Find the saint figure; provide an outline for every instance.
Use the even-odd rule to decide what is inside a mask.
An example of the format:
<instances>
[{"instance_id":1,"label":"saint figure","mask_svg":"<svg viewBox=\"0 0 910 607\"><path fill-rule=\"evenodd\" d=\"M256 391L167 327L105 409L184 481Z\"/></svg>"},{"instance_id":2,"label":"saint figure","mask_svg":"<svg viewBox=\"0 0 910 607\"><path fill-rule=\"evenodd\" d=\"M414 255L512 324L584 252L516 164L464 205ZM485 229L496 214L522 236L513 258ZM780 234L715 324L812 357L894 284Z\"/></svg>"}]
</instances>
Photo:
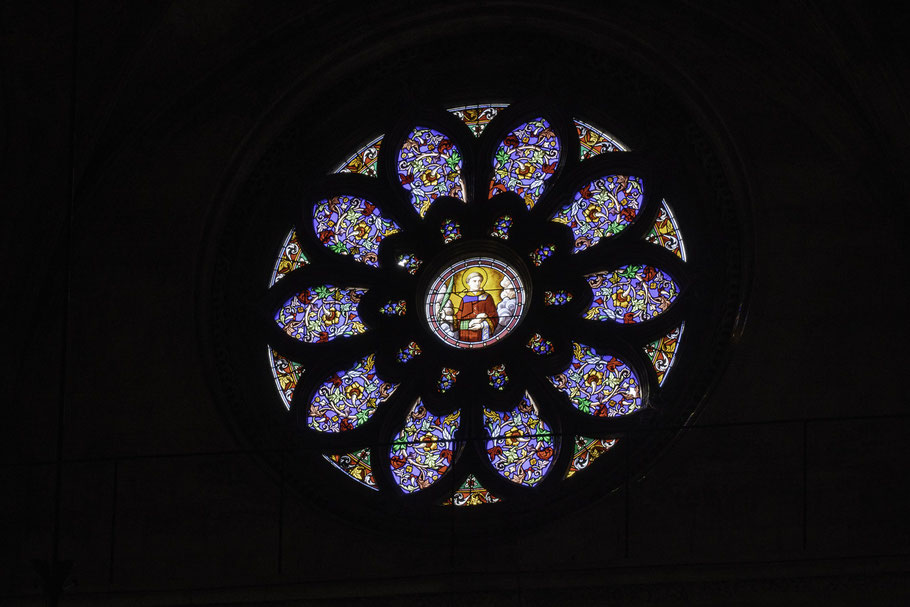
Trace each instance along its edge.
<instances>
[{"instance_id":1,"label":"saint figure","mask_svg":"<svg viewBox=\"0 0 910 607\"><path fill-rule=\"evenodd\" d=\"M482 289L484 277L477 271L469 273L465 280L468 291L463 297L455 318L460 340L470 342L479 342L488 339L494 332L498 324L497 310L492 297Z\"/></svg>"}]
</instances>

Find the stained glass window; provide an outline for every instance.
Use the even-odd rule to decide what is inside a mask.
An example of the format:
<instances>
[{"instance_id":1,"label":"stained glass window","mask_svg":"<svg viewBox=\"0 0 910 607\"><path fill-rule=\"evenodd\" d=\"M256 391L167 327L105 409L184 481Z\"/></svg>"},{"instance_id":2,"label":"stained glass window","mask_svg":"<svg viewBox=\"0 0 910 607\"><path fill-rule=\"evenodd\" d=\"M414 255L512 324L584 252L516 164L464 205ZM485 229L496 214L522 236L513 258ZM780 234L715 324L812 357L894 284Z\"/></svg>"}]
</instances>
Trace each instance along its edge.
<instances>
[{"instance_id":1,"label":"stained glass window","mask_svg":"<svg viewBox=\"0 0 910 607\"><path fill-rule=\"evenodd\" d=\"M493 156L494 176L490 186L490 196L503 192L513 192L522 197L529 209L533 207L544 191L545 182L553 176L559 161L561 148L560 144L548 121L544 118L540 117L518 126L503 139Z\"/></svg>"},{"instance_id":2,"label":"stained glass window","mask_svg":"<svg viewBox=\"0 0 910 607\"><path fill-rule=\"evenodd\" d=\"M431 414L419 400L408 415L403 428L394 436L390 454L391 469L397 484L407 494L425 489L440 479L448 470L454 457L455 449L454 435L460 424L460 413L456 412L446 416L438 416Z\"/></svg>"},{"instance_id":3,"label":"stained glass window","mask_svg":"<svg viewBox=\"0 0 910 607\"><path fill-rule=\"evenodd\" d=\"M404 189L410 192L412 204L421 216L425 215L434 201L441 196L464 198L464 184L461 177L462 155L450 138L436 130L424 127L417 127L409 134L398 155L398 167L400 183Z\"/></svg>"},{"instance_id":4,"label":"stained glass window","mask_svg":"<svg viewBox=\"0 0 910 607\"><path fill-rule=\"evenodd\" d=\"M305 343L325 342L341 337L349 337L363 333L366 329L358 313L358 305L366 290L361 288L342 288L331 285L322 285L305 289L289 298L275 315L275 321L280 328L291 337Z\"/></svg>"},{"instance_id":5,"label":"stained glass window","mask_svg":"<svg viewBox=\"0 0 910 607\"><path fill-rule=\"evenodd\" d=\"M533 496L543 481L560 483L616 458L605 455L623 441L624 426L611 426L614 421L637 419L653 394L659 394L678 362L685 317L686 286L692 280L678 223L667 200L648 200L649 172L597 172L588 159L606 154L624 155L629 149L612 135L588 122L523 112L512 115L504 103L454 107L430 124L462 127L461 133L417 123L373 138L337 165L334 173L356 173L374 184L352 193L347 184L328 176L323 197L301 202L312 214L312 231L287 226L273 262L263 273L275 295L268 311L279 333L268 346L268 362L280 406L295 412L308 436L331 437L331 448L319 447L320 463L340 478L392 500L430 494L432 504L500 509L525 492ZM582 253L607 239L622 253L601 258ZM491 152L479 176L466 170L465 157L479 157ZM489 186L472 199L465 185L490 176ZM577 135L578 157L563 159L567 140ZM382 166L379 149L393 141L404 142L396 149L382 151L390 166ZM541 202L551 187L564 198ZM561 167L574 163L573 174ZM590 259L583 268L575 260Z\"/></svg>"},{"instance_id":6,"label":"stained glass window","mask_svg":"<svg viewBox=\"0 0 910 607\"><path fill-rule=\"evenodd\" d=\"M575 343L573 347L573 357L570 366L562 373L549 377L550 382L559 390L567 395L571 404L583 413L599 417L611 417L628 415L640 409L642 403L639 379L628 365L615 356L599 354L591 347Z\"/></svg>"},{"instance_id":7,"label":"stained glass window","mask_svg":"<svg viewBox=\"0 0 910 607\"><path fill-rule=\"evenodd\" d=\"M378 266L377 254L380 242L386 237L399 231L398 226L393 222L382 217L375 204L363 198L345 195L341 195L318 202L315 206L313 223L315 231L321 243L334 253L352 256L355 260L373 266Z\"/></svg>"},{"instance_id":8,"label":"stained glass window","mask_svg":"<svg viewBox=\"0 0 910 607\"><path fill-rule=\"evenodd\" d=\"M665 312L677 298L679 289L675 282L666 273L651 266L643 265L626 265L614 271L591 274L586 277L594 293L594 299L584 317L590 320L609 320L625 323L636 323L651 319Z\"/></svg>"},{"instance_id":9,"label":"stained glass window","mask_svg":"<svg viewBox=\"0 0 910 607\"><path fill-rule=\"evenodd\" d=\"M515 483L532 486L541 481L547 473L553 462L555 441L549 425L541 419L537 405L529 395L525 394L516 408L507 413L484 409L484 427L490 439L486 443L488 457L495 470L502 476Z\"/></svg>"},{"instance_id":10,"label":"stained glass window","mask_svg":"<svg viewBox=\"0 0 910 607\"><path fill-rule=\"evenodd\" d=\"M553 217L553 221L568 225L572 230L575 241L575 252L579 252L597 244L601 239L617 234L634 221L643 202L644 192L643 180L639 177L620 175L608 175L591 181L575 193L572 204L564 207Z\"/></svg>"},{"instance_id":11,"label":"stained glass window","mask_svg":"<svg viewBox=\"0 0 910 607\"><path fill-rule=\"evenodd\" d=\"M313 396L307 414L307 425L314 430L321 432L335 433L351 430L365 423L374 413L378 405L387 400L398 386L381 380L376 373L373 354L357 362L352 368L336 372L326 380Z\"/></svg>"}]
</instances>

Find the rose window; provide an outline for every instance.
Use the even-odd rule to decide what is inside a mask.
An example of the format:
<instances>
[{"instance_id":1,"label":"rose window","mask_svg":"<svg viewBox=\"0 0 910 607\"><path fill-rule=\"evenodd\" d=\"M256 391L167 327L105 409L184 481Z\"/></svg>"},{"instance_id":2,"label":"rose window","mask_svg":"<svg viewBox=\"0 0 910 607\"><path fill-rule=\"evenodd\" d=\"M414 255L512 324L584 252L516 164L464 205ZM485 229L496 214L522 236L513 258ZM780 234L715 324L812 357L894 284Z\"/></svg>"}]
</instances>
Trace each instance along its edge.
<instances>
[{"instance_id":1,"label":"rose window","mask_svg":"<svg viewBox=\"0 0 910 607\"><path fill-rule=\"evenodd\" d=\"M660 413L662 395L685 348L684 334L694 281L677 221L662 188L661 165L632 150L598 127L562 114L530 113L499 103L426 112L406 126L369 141L311 190L299 192L299 218L279 248L264 309L269 361L278 395L305 442L319 449L323 466L336 468L338 477L393 500L418 500L425 506L479 506L495 509L579 482L589 468L612 466L629 430Z\"/></svg>"}]
</instances>

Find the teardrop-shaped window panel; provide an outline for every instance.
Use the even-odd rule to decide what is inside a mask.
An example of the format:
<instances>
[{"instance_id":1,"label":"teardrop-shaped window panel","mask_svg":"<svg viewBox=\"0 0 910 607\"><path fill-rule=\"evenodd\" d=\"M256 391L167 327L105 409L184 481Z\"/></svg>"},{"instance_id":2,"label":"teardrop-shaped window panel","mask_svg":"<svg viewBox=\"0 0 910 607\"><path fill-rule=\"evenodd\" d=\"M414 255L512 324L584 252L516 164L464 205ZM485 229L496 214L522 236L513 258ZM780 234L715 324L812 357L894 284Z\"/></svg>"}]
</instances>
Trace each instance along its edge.
<instances>
[{"instance_id":1,"label":"teardrop-shaped window panel","mask_svg":"<svg viewBox=\"0 0 910 607\"><path fill-rule=\"evenodd\" d=\"M373 353L359 361L350 369L337 372L330 376L315 393L307 414L307 425L314 430L321 432L338 433L353 429L363 424L372 416L379 404L385 402L393 393L398 385L381 380L376 373Z\"/></svg>"},{"instance_id":2,"label":"teardrop-shaped window panel","mask_svg":"<svg viewBox=\"0 0 910 607\"><path fill-rule=\"evenodd\" d=\"M316 343L327 342L337 338L349 337L364 333L366 329L358 313L358 304L367 290L359 287L342 288L331 285L321 285L307 288L288 299L276 313L274 318L279 327L291 337L305 343Z\"/></svg>"},{"instance_id":3,"label":"teardrop-shaped window panel","mask_svg":"<svg viewBox=\"0 0 910 607\"><path fill-rule=\"evenodd\" d=\"M398 154L398 175L402 187L410 193L412 204L422 218L436 199L441 196L449 196L465 200L465 190L462 175L463 158L461 153L449 137L438 131L427 127L417 127L409 133Z\"/></svg>"},{"instance_id":4,"label":"teardrop-shaped window panel","mask_svg":"<svg viewBox=\"0 0 910 607\"><path fill-rule=\"evenodd\" d=\"M599 417L615 417L630 414L640 409L642 405L640 381L628 365L614 356L597 354L593 348L575 343L573 347L573 359L568 368L561 373L548 378L555 387L567 395L572 405L584 413Z\"/></svg>"},{"instance_id":5,"label":"teardrop-shaped window panel","mask_svg":"<svg viewBox=\"0 0 910 607\"><path fill-rule=\"evenodd\" d=\"M314 207L313 223L315 232L320 241L330 250L340 255L349 255L359 262L378 267L378 254L379 243L386 237L399 231L399 226L381 215L378 208L371 201L355 196L342 195L320 201Z\"/></svg>"},{"instance_id":6,"label":"teardrop-shaped window panel","mask_svg":"<svg viewBox=\"0 0 910 607\"><path fill-rule=\"evenodd\" d=\"M389 454L391 469L394 480L404 492L411 493L427 488L441 478L449 469L455 456L455 448L454 435L460 424L460 410L445 416L437 416L430 413L419 399L408 414L404 427L394 436Z\"/></svg>"},{"instance_id":7,"label":"teardrop-shaped window panel","mask_svg":"<svg viewBox=\"0 0 910 607\"><path fill-rule=\"evenodd\" d=\"M490 197L502 192L514 192L523 198L528 208L532 208L543 193L546 181L552 177L558 165L561 151L561 145L550 124L544 118L540 117L521 125L508 134L498 147L493 158L494 175L490 185Z\"/></svg>"},{"instance_id":8,"label":"teardrop-shaped window panel","mask_svg":"<svg viewBox=\"0 0 910 607\"><path fill-rule=\"evenodd\" d=\"M642 265L625 265L611 272L604 272L586 275L587 280L593 291L593 301L584 316L587 320L610 321L627 324L638 323L651 319L665 312L679 296L679 287L671 277L664 272L652 266Z\"/></svg>"},{"instance_id":9,"label":"teardrop-shaped window panel","mask_svg":"<svg viewBox=\"0 0 910 607\"><path fill-rule=\"evenodd\" d=\"M572 203L564 207L552 217L552 221L565 224L572 230L575 240L574 254L597 244L600 240L619 233L634 221L643 203L644 184L642 178L622 175L607 175L593 180L582 188L574 195Z\"/></svg>"},{"instance_id":10,"label":"teardrop-shaped window panel","mask_svg":"<svg viewBox=\"0 0 910 607\"><path fill-rule=\"evenodd\" d=\"M509 412L499 412L484 408L484 426L489 438L486 444L488 458L495 470L505 478L515 483L528 486L534 486L544 478L555 458L555 438L549 425L541 419L537 405L526 392L518 406Z\"/></svg>"}]
</instances>

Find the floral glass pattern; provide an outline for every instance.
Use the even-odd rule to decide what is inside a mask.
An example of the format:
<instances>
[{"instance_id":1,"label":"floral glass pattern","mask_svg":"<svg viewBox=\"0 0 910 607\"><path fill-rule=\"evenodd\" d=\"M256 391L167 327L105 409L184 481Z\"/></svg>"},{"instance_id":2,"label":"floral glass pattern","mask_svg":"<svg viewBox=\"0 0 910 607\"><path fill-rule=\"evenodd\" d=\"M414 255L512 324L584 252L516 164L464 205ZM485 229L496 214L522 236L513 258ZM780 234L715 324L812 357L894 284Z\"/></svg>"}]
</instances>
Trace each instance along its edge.
<instances>
[{"instance_id":1,"label":"floral glass pattern","mask_svg":"<svg viewBox=\"0 0 910 607\"><path fill-rule=\"evenodd\" d=\"M583 413L598 417L613 417L627 415L640 409L642 404L640 383L637 377L628 365L614 356L598 354L593 348L575 343L573 347L573 359L568 369L562 373L548 378L553 386L567 395L571 404Z\"/></svg>"},{"instance_id":2,"label":"floral glass pattern","mask_svg":"<svg viewBox=\"0 0 910 607\"><path fill-rule=\"evenodd\" d=\"M532 486L542 480L549 470L555 455L553 434L548 424L541 419L537 405L526 392L517 407L510 412L506 413L484 409L484 427L489 437L486 446L489 459L495 470L504 477L517 484Z\"/></svg>"},{"instance_id":3,"label":"floral glass pattern","mask_svg":"<svg viewBox=\"0 0 910 607\"><path fill-rule=\"evenodd\" d=\"M552 354L555 350L554 344L549 340L543 338L539 333L535 333L528 342L527 346L531 351L540 356L546 356Z\"/></svg>"},{"instance_id":4,"label":"floral glass pattern","mask_svg":"<svg viewBox=\"0 0 910 607\"><path fill-rule=\"evenodd\" d=\"M530 259L535 266L540 266L555 253L555 245L551 244L547 244L539 247L530 253Z\"/></svg>"},{"instance_id":5,"label":"floral glass pattern","mask_svg":"<svg viewBox=\"0 0 910 607\"><path fill-rule=\"evenodd\" d=\"M682 323L679 327L677 327L658 339L646 345L644 349L655 370L658 379L659 385L663 385L666 378L675 361L678 348L686 323Z\"/></svg>"},{"instance_id":6,"label":"floral glass pattern","mask_svg":"<svg viewBox=\"0 0 910 607\"><path fill-rule=\"evenodd\" d=\"M494 155L494 177L490 185L490 195L510 191L514 192L522 198L529 209L533 207L544 191L546 181L552 177L558 165L561 149L559 141L547 120L541 117L522 124L506 136L497 149Z\"/></svg>"},{"instance_id":7,"label":"floral glass pattern","mask_svg":"<svg viewBox=\"0 0 910 607\"><path fill-rule=\"evenodd\" d=\"M509 384L509 377L504 364L500 364L488 369L487 373L489 380L489 384L493 389L502 390Z\"/></svg>"},{"instance_id":8,"label":"floral glass pattern","mask_svg":"<svg viewBox=\"0 0 910 607\"><path fill-rule=\"evenodd\" d=\"M455 493L441 505L468 506L473 506L494 503L502 501L483 487L474 475L470 474Z\"/></svg>"},{"instance_id":9,"label":"floral glass pattern","mask_svg":"<svg viewBox=\"0 0 910 607\"><path fill-rule=\"evenodd\" d=\"M387 316L404 316L407 312L407 302L403 299L394 301L390 301L382 306L379 312Z\"/></svg>"},{"instance_id":10,"label":"floral glass pattern","mask_svg":"<svg viewBox=\"0 0 910 607\"><path fill-rule=\"evenodd\" d=\"M405 347L398 350L397 357L398 362L403 364L408 362L420 355L422 351L420 347L417 343L412 341Z\"/></svg>"},{"instance_id":11,"label":"floral glass pattern","mask_svg":"<svg viewBox=\"0 0 910 607\"><path fill-rule=\"evenodd\" d=\"M448 196L464 199L464 185L461 175L463 160L461 153L454 144L446 135L428 127L417 127L409 134L398 155L398 175L402 187L410 193L412 204L421 217L425 215L434 201L441 196Z\"/></svg>"},{"instance_id":12,"label":"floral glass pattern","mask_svg":"<svg viewBox=\"0 0 910 607\"><path fill-rule=\"evenodd\" d=\"M370 448L364 448L357 452L345 454L327 454L323 456L332 465L359 483L375 491L378 491L372 472Z\"/></svg>"},{"instance_id":13,"label":"floral glass pattern","mask_svg":"<svg viewBox=\"0 0 910 607\"><path fill-rule=\"evenodd\" d=\"M567 225L571 228L575 239L575 253L579 252L595 245L602 239L619 233L634 221L643 204L644 190L643 180L639 177L620 175L609 175L591 181L576 193L571 204L564 207L553 217L553 221Z\"/></svg>"},{"instance_id":14,"label":"floral glass pattern","mask_svg":"<svg viewBox=\"0 0 910 607\"><path fill-rule=\"evenodd\" d=\"M273 349L269 347L269 354L271 362L272 372L275 383L282 401L288 410L291 406L291 401L298 382L304 370L301 364L283 356Z\"/></svg>"},{"instance_id":15,"label":"floral glass pattern","mask_svg":"<svg viewBox=\"0 0 910 607\"><path fill-rule=\"evenodd\" d=\"M513 222L512 216L508 215L504 215L496 219L493 228L490 234L492 236L506 241L509 237L509 232Z\"/></svg>"},{"instance_id":16,"label":"floral glass pattern","mask_svg":"<svg viewBox=\"0 0 910 607\"><path fill-rule=\"evenodd\" d=\"M650 231L646 234L645 239L653 244L659 245L674 253L679 258L685 260L686 256L681 235L678 228L675 217L666 201L662 200L655 222Z\"/></svg>"},{"instance_id":17,"label":"floral glass pattern","mask_svg":"<svg viewBox=\"0 0 910 607\"><path fill-rule=\"evenodd\" d=\"M575 436L575 449L570 466L566 474L567 479L578 472L587 468L591 463L616 445L618 439L602 439L588 438L581 436Z\"/></svg>"},{"instance_id":18,"label":"floral glass pattern","mask_svg":"<svg viewBox=\"0 0 910 607\"><path fill-rule=\"evenodd\" d=\"M544 291L544 306L558 306L565 305L572 301L573 297L571 292L564 290L558 290L554 291Z\"/></svg>"},{"instance_id":19,"label":"floral glass pattern","mask_svg":"<svg viewBox=\"0 0 910 607\"><path fill-rule=\"evenodd\" d=\"M335 173L357 173L375 182L354 192L340 181L324 190L326 198L307 202L313 230L290 227L268 276L270 288L282 289L281 305L270 311L279 329L297 341L297 350L283 342L268 346L268 359L277 393L284 406L306 412L305 427L337 442L319 452L326 463L368 489L396 499L430 492L432 503L463 506L516 501L512 497L552 475L549 484L584 471L622 440L610 421L639 412L664 383L676 364L686 307L672 305L688 296L679 286L692 278L678 261L670 265L676 280L656 265L667 250L685 263L685 246L668 202L645 199L646 178L584 171L587 159L604 153L621 154L628 149L609 133L579 119L559 122L546 116L510 125L502 104L480 104L449 109L465 124L461 135L415 124L374 138L336 167ZM603 262L579 253L612 236L617 246L635 240L630 231L615 239L643 213L657 218L641 242L658 252L635 264L605 254ZM616 358L608 331L633 330L640 332L624 336L639 358L622 349L623 360ZM565 148L556 134L577 133L581 160L561 158ZM466 173L462 155L481 159L481 150L496 150L479 174ZM470 199L465 185L492 174L489 194ZM546 207L529 212L556 182L569 199L544 201ZM393 161L386 166L378 161L380 146L403 140L399 150L384 150ZM565 402L596 422L566 421ZM429 326L441 343L408 341ZM482 424L487 436L455 436L470 419L465 432ZM465 281L477 267L483 269L476 290ZM323 285L327 273L307 274L327 266L340 273ZM431 123L460 125L447 116ZM613 322L597 328L584 320ZM575 243L564 251L552 243ZM477 464L497 472L480 474ZM485 293L490 305L477 303Z\"/></svg>"},{"instance_id":20,"label":"floral glass pattern","mask_svg":"<svg viewBox=\"0 0 910 607\"><path fill-rule=\"evenodd\" d=\"M318 202L314 208L313 226L319 240L330 250L340 255L350 255L357 261L376 267L378 263L377 255L380 242L386 237L399 231L399 227L393 221L383 218L375 204L363 198L352 196L342 195Z\"/></svg>"},{"instance_id":21,"label":"floral glass pattern","mask_svg":"<svg viewBox=\"0 0 910 607\"><path fill-rule=\"evenodd\" d=\"M334 374L318 389L311 402L307 416L307 425L318 432L335 433L351 430L365 423L374 413L378 405L387 400L396 389L398 385L382 381L375 372L374 355L371 354L358 362L351 368Z\"/></svg>"},{"instance_id":22,"label":"floral glass pattern","mask_svg":"<svg viewBox=\"0 0 910 607\"><path fill-rule=\"evenodd\" d=\"M292 229L286 237L270 280L270 286L275 284L279 280L291 272L309 263L308 259L302 250L298 241L296 231Z\"/></svg>"},{"instance_id":23,"label":"floral glass pattern","mask_svg":"<svg viewBox=\"0 0 910 607\"><path fill-rule=\"evenodd\" d=\"M336 169L336 173L350 173L361 174L376 177L376 164L378 160L381 142L383 137L379 136L367 144L350 157Z\"/></svg>"},{"instance_id":24,"label":"floral glass pattern","mask_svg":"<svg viewBox=\"0 0 910 607\"><path fill-rule=\"evenodd\" d=\"M394 436L390 453L390 462L395 481L404 492L410 493L425 489L440 479L448 470L454 456L455 446L454 435L460 425L460 412L457 411L444 417L432 415L419 400L411 410L403 428Z\"/></svg>"},{"instance_id":25,"label":"floral glass pattern","mask_svg":"<svg viewBox=\"0 0 910 607\"><path fill-rule=\"evenodd\" d=\"M665 312L677 298L679 289L675 282L665 273L651 266L641 265L628 265L611 272L591 274L586 277L594 293L594 299L590 307L585 313L585 318L590 320L607 321L607 320L624 323L637 323L649 320Z\"/></svg>"},{"instance_id":26,"label":"floral glass pattern","mask_svg":"<svg viewBox=\"0 0 910 607\"><path fill-rule=\"evenodd\" d=\"M411 254L399 255L397 259L398 266L407 270L410 275L415 275L422 264L422 260Z\"/></svg>"},{"instance_id":27,"label":"floral glass pattern","mask_svg":"<svg viewBox=\"0 0 910 607\"><path fill-rule=\"evenodd\" d=\"M446 245L461 238L461 234L460 225L455 221L451 219L447 219L441 224L440 230L443 236L443 240Z\"/></svg>"},{"instance_id":28,"label":"floral glass pattern","mask_svg":"<svg viewBox=\"0 0 910 607\"><path fill-rule=\"evenodd\" d=\"M479 137L487 125L507 104L483 104L479 105L466 106L451 108L448 111L460 118L469 128L475 137Z\"/></svg>"},{"instance_id":29,"label":"floral glass pattern","mask_svg":"<svg viewBox=\"0 0 910 607\"><path fill-rule=\"evenodd\" d=\"M440 393L444 393L448 391L454 386L460 371L452 368L447 367L442 369L440 377L437 382L437 391Z\"/></svg>"},{"instance_id":30,"label":"floral glass pattern","mask_svg":"<svg viewBox=\"0 0 910 607\"><path fill-rule=\"evenodd\" d=\"M626 147L616 139L602 131L586 123L579 120L574 120L580 144L580 155L581 161L606 152L627 151Z\"/></svg>"},{"instance_id":31,"label":"floral glass pattern","mask_svg":"<svg viewBox=\"0 0 910 607\"><path fill-rule=\"evenodd\" d=\"M363 333L366 329L358 313L358 304L367 290L359 288L340 288L329 284L308 288L293 296L279 309L275 316L275 321L280 328L291 337L305 343L315 343L326 342L337 338L350 337Z\"/></svg>"}]
</instances>

